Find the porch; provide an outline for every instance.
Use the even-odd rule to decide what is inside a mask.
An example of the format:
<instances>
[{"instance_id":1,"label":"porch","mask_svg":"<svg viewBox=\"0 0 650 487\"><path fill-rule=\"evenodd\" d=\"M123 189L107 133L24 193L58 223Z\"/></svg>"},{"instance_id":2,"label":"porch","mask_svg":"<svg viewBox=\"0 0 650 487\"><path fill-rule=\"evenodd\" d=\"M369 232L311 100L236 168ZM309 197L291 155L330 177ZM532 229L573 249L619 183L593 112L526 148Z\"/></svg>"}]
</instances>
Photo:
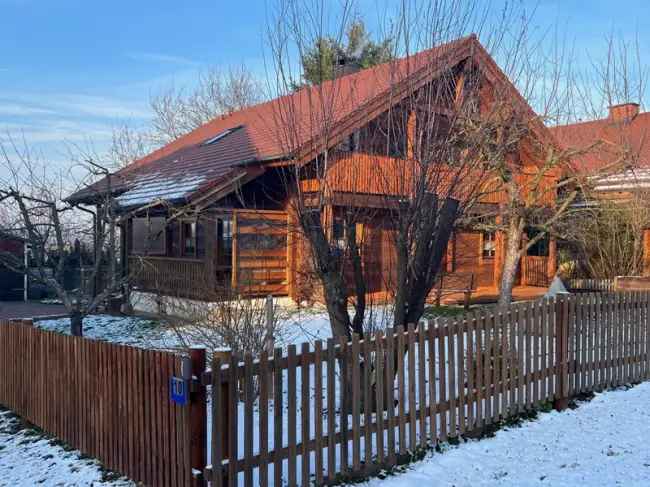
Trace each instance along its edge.
<instances>
[{"instance_id":1,"label":"porch","mask_svg":"<svg viewBox=\"0 0 650 487\"><path fill-rule=\"evenodd\" d=\"M203 214L189 223L180 224L181 231L177 234L165 227L161 239L168 243L166 253L171 254L170 250L178 247L195 249L192 256L156 255L127 255L128 271L132 277L132 284L135 290L170 296L205 301L213 301L240 294L249 296L276 295L287 295L287 212L270 210L241 210L233 209ZM177 237L181 243L174 242Z\"/></svg>"}]
</instances>

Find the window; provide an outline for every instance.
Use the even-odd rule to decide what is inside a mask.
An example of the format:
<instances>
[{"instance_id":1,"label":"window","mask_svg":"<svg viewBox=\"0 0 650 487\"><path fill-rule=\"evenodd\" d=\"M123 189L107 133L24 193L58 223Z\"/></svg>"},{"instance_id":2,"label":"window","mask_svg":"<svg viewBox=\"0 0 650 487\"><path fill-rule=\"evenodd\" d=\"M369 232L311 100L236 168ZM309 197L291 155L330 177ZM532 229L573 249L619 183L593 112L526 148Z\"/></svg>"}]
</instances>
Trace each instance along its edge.
<instances>
[{"instance_id":1,"label":"window","mask_svg":"<svg viewBox=\"0 0 650 487\"><path fill-rule=\"evenodd\" d=\"M482 257L485 259L494 258L496 249L496 233L492 231L493 232L483 232L482 237Z\"/></svg>"},{"instance_id":2,"label":"window","mask_svg":"<svg viewBox=\"0 0 650 487\"><path fill-rule=\"evenodd\" d=\"M218 263L221 265L231 265L232 261L232 246L233 236L232 219L225 217L217 219L217 241Z\"/></svg>"},{"instance_id":3,"label":"window","mask_svg":"<svg viewBox=\"0 0 650 487\"><path fill-rule=\"evenodd\" d=\"M183 255L193 257L196 255L196 222L182 222L182 236L183 246L182 244Z\"/></svg>"},{"instance_id":4,"label":"window","mask_svg":"<svg viewBox=\"0 0 650 487\"><path fill-rule=\"evenodd\" d=\"M199 259L205 257L205 231L204 226L201 221L197 221L196 226L196 255Z\"/></svg>"},{"instance_id":5,"label":"window","mask_svg":"<svg viewBox=\"0 0 650 487\"><path fill-rule=\"evenodd\" d=\"M332 234L332 238L334 245L340 249L346 249L346 236L344 220L341 216L335 216L333 222Z\"/></svg>"},{"instance_id":6,"label":"window","mask_svg":"<svg viewBox=\"0 0 650 487\"><path fill-rule=\"evenodd\" d=\"M533 244L527 251L527 255L532 256L543 256L545 257L549 255L549 239L548 235L546 235ZM529 241L536 237L539 233L536 229L529 227L525 230Z\"/></svg>"},{"instance_id":7,"label":"window","mask_svg":"<svg viewBox=\"0 0 650 487\"><path fill-rule=\"evenodd\" d=\"M173 221L168 224L166 229L167 237L167 255L170 256L177 257L181 256L180 242L181 244L180 226L177 221Z\"/></svg>"},{"instance_id":8,"label":"window","mask_svg":"<svg viewBox=\"0 0 650 487\"><path fill-rule=\"evenodd\" d=\"M203 145L209 145L214 143L220 140L240 128L242 126L238 126L233 128L227 129L210 138L203 142Z\"/></svg>"},{"instance_id":9,"label":"window","mask_svg":"<svg viewBox=\"0 0 650 487\"><path fill-rule=\"evenodd\" d=\"M132 218L131 245L131 253L145 255L164 255L166 252L165 221L165 217L146 217L142 218Z\"/></svg>"}]
</instances>

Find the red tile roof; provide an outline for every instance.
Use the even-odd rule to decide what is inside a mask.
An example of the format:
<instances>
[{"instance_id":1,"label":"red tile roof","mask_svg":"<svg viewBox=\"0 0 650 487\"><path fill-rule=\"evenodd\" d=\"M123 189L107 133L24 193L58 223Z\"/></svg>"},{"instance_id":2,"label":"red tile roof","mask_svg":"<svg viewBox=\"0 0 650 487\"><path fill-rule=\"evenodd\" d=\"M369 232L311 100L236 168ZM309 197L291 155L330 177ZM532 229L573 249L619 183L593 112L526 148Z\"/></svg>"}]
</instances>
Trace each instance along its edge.
<instances>
[{"instance_id":1,"label":"red tile roof","mask_svg":"<svg viewBox=\"0 0 650 487\"><path fill-rule=\"evenodd\" d=\"M573 158L573 166L576 171L585 175L594 175L610 167L618 161L623 153L629 154L633 168L650 168L650 112L646 112L637 115L628 122L615 122L611 117L568 125L552 127L549 128L563 148L570 150L584 151Z\"/></svg>"},{"instance_id":2,"label":"red tile roof","mask_svg":"<svg viewBox=\"0 0 650 487\"><path fill-rule=\"evenodd\" d=\"M399 82L417 73L419 69L436 62L454 64L467 57L472 43L479 43L473 35L422 52L412 56L347 75L320 85L305 87L296 92L224 116L220 116L144 157L111 176L111 190L120 192L138 187L138 194L133 198L123 197L123 205L129 200L140 203L149 191L152 197L170 200L187 199L190 195L246 170L247 164L288 156L291 150L306 144L322 132L324 123L334 125L353 115L373 101L380 100ZM80 202L92 200L107 189L107 181L103 179L70 196L67 200ZM225 131L236 127L241 127L210 145L203 145L206 141ZM299 127L295 134L282 134L281 127ZM291 148L284 141L291 139ZM189 179L196 184L185 184ZM147 187L147 181L153 182Z\"/></svg>"}]
</instances>

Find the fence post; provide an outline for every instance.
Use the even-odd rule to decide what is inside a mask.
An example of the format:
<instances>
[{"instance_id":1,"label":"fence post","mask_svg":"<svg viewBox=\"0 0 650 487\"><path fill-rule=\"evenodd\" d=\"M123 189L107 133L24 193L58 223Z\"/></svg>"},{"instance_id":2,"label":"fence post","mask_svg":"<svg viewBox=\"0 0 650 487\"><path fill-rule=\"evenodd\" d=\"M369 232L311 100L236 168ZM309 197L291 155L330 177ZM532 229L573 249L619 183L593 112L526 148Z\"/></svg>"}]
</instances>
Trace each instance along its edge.
<instances>
[{"instance_id":1,"label":"fence post","mask_svg":"<svg viewBox=\"0 0 650 487\"><path fill-rule=\"evenodd\" d=\"M202 472L207 464L207 401L206 388L202 383L201 379L206 367L206 351L204 347L194 347L190 349L190 357L192 376L191 380L192 384L192 389L189 411L190 443L190 463L193 475L194 477L194 472ZM205 485L202 475L195 478L195 485Z\"/></svg>"},{"instance_id":2,"label":"fence post","mask_svg":"<svg viewBox=\"0 0 650 487\"><path fill-rule=\"evenodd\" d=\"M226 382L221 383L221 390L222 404L220 408L221 414L221 422L222 426L220 431L224 432L223 437L215 440L221 442L221 447L223 459L229 459L229 445L227 432L230 431L229 414L230 409L229 406L231 401L229 384ZM222 364L231 364L232 352L231 350L214 351L214 356L220 358Z\"/></svg>"},{"instance_id":3,"label":"fence post","mask_svg":"<svg viewBox=\"0 0 650 487\"><path fill-rule=\"evenodd\" d=\"M556 355L555 359L556 387L556 397L554 403L554 408L558 411L564 411L568 406L568 339L569 309L569 302L567 297L559 295L555 299L555 345Z\"/></svg>"}]
</instances>

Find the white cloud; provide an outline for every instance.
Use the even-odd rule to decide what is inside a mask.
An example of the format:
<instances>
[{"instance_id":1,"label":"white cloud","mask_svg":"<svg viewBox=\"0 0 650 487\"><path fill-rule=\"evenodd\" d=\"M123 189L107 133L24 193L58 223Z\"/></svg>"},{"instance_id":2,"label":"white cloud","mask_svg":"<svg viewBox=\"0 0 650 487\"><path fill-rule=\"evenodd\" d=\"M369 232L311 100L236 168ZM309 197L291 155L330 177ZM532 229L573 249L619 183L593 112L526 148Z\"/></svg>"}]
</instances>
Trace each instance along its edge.
<instances>
[{"instance_id":1,"label":"white cloud","mask_svg":"<svg viewBox=\"0 0 650 487\"><path fill-rule=\"evenodd\" d=\"M0 99L0 115L24 116L49 114L67 117L72 116L87 116L101 118L121 119L126 118L148 118L150 113L146 106L141 100L136 102L123 99L92 95L69 93L53 93L47 94L23 92L15 92L13 93L3 93ZM2 111L3 104L7 106L7 113Z\"/></svg>"},{"instance_id":2,"label":"white cloud","mask_svg":"<svg viewBox=\"0 0 650 487\"><path fill-rule=\"evenodd\" d=\"M0 116L19 116L42 115L54 115L56 112L50 109L32 106L26 104L14 103L5 103L0 100Z\"/></svg>"}]
</instances>

